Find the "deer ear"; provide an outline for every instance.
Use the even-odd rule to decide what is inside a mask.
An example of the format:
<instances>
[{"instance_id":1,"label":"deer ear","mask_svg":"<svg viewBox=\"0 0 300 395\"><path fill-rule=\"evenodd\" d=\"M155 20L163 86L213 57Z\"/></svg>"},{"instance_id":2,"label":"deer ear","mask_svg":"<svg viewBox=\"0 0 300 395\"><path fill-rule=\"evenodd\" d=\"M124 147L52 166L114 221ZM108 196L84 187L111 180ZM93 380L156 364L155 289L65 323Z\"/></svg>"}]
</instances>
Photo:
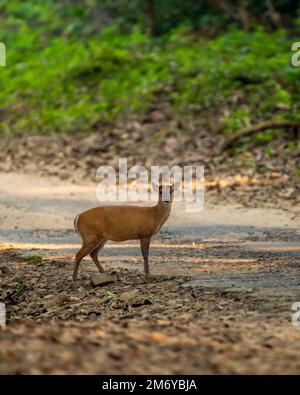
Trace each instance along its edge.
<instances>
[{"instance_id":1,"label":"deer ear","mask_svg":"<svg viewBox=\"0 0 300 395\"><path fill-rule=\"evenodd\" d=\"M175 191L179 189L181 183L180 182L176 182L172 187L173 191Z\"/></svg>"},{"instance_id":2,"label":"deer ear","mask_svg":"<svg viewBox=\"0 0 300 395\"><path fill-rule=\"evenodd\" d=\"M159 186L155 183L153 181L152 186L154 192L158 192L159 190Z\"/></svg>"}]
</instances>

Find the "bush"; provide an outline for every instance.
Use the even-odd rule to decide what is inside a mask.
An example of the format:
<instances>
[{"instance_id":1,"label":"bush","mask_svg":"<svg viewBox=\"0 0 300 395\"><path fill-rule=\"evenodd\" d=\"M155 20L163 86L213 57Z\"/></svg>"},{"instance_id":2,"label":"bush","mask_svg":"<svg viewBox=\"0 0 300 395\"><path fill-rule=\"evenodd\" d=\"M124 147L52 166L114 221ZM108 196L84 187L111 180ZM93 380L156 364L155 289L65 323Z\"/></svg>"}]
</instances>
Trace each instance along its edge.
<instances>
[{"instance_id":1,"label":"bush","mask_svg":"<svg viewBox=\"0 0 300 395\"><path fill-rule=\"evenodd\" d=\"M4 27L0 23L0 32L7 41L7 67L0 69L0 109L1 115L0 130L5 133L26 131L35 133L66 132L88 130L103 122L110 122L146 111L152 105L168 102L174 116L209 119L209 115L218 115L225 131L232 131L256 119L265 119L277 115L278 105L285 106L284 116L298 118L299 108L300 69L290 67L291 46L292 42L283 30L268 34L260 28L248 33L233 29L215 38L208 40L192 34L185 28L176 29L159 39L154 39L136 27L127 35L112 25L100 33L80 39L75 35L62 35L48 34L41 25L31 30L28 22L15 16L9 23L17 28L4 33ZM46 21L51 20L55 9L50 8L44 15ZM56 25L53 21L49 29L55 32ZM36 8L31 8L32 13L38 12Z\"/></svg>"}]
</instances>

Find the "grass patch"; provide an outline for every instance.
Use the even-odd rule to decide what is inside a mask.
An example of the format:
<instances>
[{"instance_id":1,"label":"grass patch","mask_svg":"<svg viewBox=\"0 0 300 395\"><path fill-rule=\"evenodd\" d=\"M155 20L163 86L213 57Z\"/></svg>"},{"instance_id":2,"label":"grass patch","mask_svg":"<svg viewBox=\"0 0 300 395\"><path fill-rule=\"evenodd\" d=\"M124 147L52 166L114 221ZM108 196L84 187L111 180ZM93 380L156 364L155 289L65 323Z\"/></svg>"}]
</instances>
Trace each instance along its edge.
<instances>
[{"instance_id":1,"label":"grass patch","mask_svg":"<svg viewBox=\"0 0 300 395\"><path fill-rule=\"evenodd\" d=\"M42 266L43 264L43 259L42 257L37 255L32 255L34 256L29 256L24 258L24 261L29 264L37 265L38 266Z\"/></svg>"}]
</instances>

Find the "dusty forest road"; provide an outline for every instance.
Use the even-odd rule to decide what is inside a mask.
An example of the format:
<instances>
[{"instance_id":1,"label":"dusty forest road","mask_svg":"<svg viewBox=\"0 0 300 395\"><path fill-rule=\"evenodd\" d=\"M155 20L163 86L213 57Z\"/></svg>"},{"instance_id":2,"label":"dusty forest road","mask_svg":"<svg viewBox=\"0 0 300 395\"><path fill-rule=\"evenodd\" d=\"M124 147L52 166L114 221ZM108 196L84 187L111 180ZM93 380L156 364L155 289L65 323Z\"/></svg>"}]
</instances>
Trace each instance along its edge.
<instances>
[{"instance_id":1,"label":"dusty forest road","mask_svg":"<svg viewBox=\"0 0 300 395\"><path fill-rule=\"evenodd\" d=\"M0 271L0 299L6 303L8 325L0 330L0 372L17 373L176 373L300 373L300 327L291 325L292 304L300 301L300 272L299 217L285 210L257 208L251 209L235 206L210 206L208 194L204 210L196 216L185 213L179 205L174 207L170 220L153 242L150 252L150 266L153 276L148 282L144 281L138 242L131 242L118 244L108 243L104 249L102 259L105 269L117 272L118 281L103 287L93 287L90 279L97 269L88 258L80 265L79 282L71 282L71 266L74 254L79 245L79 236L72 230L73 218L79 212L97 204L94 184L77 185L51 178L38 178L11 173L0 175L0 232L1 240Z\"/></svg>"}]
</instances>

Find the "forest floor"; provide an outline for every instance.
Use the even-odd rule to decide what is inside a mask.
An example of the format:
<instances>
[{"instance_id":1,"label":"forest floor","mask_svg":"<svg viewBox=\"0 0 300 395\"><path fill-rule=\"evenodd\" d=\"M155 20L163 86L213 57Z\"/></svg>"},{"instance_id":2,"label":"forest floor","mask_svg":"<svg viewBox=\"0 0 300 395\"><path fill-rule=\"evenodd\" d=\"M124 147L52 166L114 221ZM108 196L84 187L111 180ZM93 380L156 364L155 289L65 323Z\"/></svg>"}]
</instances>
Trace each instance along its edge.
<instances>
[{"instance_id":1,"label":"forest floor","mask_svg":"<svg viewBox=\"0 0 300 395\"><path fill-rule=\"evenodd\" d=\"M142 275L142 260L137 242L109 243L104 248L101 259L105 268L114 278L114 282L103 286L95 286L92 281L98 270L88 257L81 263L78 282L71 282L73 256L80 245L80 239L73 229L73 218L77 213L98 203L95 198L95 182L74 183L68 178L62 180L55 177L3 172L0 176L0 235L0 301L6 303L7 325L0 328L0 372L16 374L77 374L81 373L98 374L188 374L243 373L300 374L300 326L292 326L292 303L300 302L299 247L299 214L293 200L280 197L281 190L271 185L267 191L262 187L262 194L269 197L264 204L252 194L256 185L239 182L230 188L235 198L229 202L222 188L208 189L205 198L205 208L197 215L185 212L180 205L174 205L170 219L160 233L154 238L150 252L150 266L153 275L147 282Z\"/></svg>"}]
</instances>

